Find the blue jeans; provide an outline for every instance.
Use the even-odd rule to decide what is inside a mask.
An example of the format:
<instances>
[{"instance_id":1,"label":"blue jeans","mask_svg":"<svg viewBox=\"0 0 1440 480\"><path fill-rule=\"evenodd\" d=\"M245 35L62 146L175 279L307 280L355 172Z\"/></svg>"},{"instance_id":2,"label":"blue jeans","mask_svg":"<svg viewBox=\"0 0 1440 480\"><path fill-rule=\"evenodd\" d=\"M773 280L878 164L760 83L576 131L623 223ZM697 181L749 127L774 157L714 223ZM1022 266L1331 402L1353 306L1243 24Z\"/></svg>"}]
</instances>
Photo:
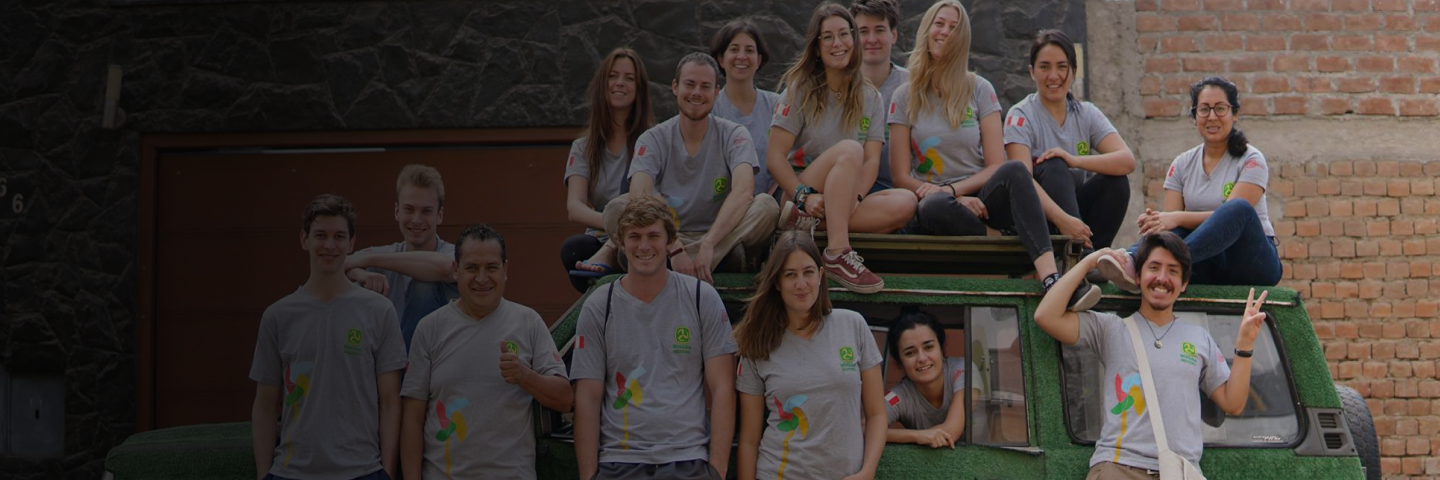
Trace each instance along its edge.
<instances>
[{"instance_id":1,"label":"blue jeans","mask_svg":"<svg viewBox=\"0 0 1440 480\"><path fill-rule=\"evenodd\" d=\"M1282 275L1282 267L1273 238L1266 235L1255 208L1245 200L1232 200L1224 203L1212 213L1210 217L1194 230L1178 228L1172 231L1184 240L1190 251L1192 267L1191 284L1244 285L1260 285L1273 286L1278 284ZM1132 257L1137 253L1139 243L1128 248Z\"/></svg>"},{"instance_id":2,"label":"blue jeans","mask_svg":"<svg viewBox=\"0 0 1440 480\"><path fill-rule=\"evenodd\" d=\"M406 291L405 312L399 312L401 329L407 354L411 340L421 319L448 303L453 298L458 298L458 290L456 285L446 282L426 282L411 280Z\"/></svg>"}]
</instances>

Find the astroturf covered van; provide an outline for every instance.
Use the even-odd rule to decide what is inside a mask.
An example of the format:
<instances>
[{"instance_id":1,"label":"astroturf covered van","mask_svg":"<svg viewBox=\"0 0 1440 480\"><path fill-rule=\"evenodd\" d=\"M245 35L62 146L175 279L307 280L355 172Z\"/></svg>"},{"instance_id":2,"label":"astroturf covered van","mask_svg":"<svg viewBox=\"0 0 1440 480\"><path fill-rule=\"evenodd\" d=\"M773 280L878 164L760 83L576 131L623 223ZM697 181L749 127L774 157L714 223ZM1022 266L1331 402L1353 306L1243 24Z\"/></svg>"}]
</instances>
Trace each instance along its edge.
<instances>
[{"instance_id":1,"label":"astroturf covered van","mask_svg":"<svg viewBox=\"0 0 1440 480\"><path fill-rule=\"evenodd\" d=\"M887 444L876 477L884 479L995 479L1084 478L1104 416L1113 414L1123 403L1093 356L1057 343L1033 323L1033 313L1041 298L1038 282L1031 280L885 275L886 290L871 296L830 289L835 307L860 311L867 319L883 353L887 326L905 306L916 306L937 316L945 327L947 357L964 356L977 372L968 373L966 433L954 450L903 444ZM1200 466L1210 479L1379 479L1378 447L1367 405L1352 389L1332 383L1323 350L1295 291L1271 287L1264 311L1269 315L1254 348L1250 399L1241 415L1227 416L1203 396L1205 452ZM1249 287L1193 285L1176 304L1178 318L1207 328L1220 346L1233 345ZM550 414L541 421L540 479L572 479L578 476L566 418ZM733 323L743 317L744 299L754 293L749 274L716 274L715 281ZM553 338L568 358L583 297L552 329ZM1128 315L1138 308L1138 298L1108 287L1098 310ZM886 387L896 384L903 373L885 351ZM1225 360L1234 361L1228 347Z\"/></svg>"},{"instance_id":2,"label":"astroturf covered van","mask_svg":"<svg viewBox=\"0 0 1440 480\"><path fill-rule=\"evenodd\" d=\"M965 356L970 365L966 433L954 450L888 443L876 476L882 479L1083 479L1105 414L1127 413L1111 382L1105 382L1096 359L1060 345L1034 325L1033 312L1040 299L1038 282L1031 280L885 275L886 290L871 296L831 289L836 307L859 311L868 319L881 350L885 348L886 325L906 306L916 306L937 316L945 326L947 356ZM1250 397L1241 415L1227 416L1203 397L1205 450L1201 466L1210 479L1379 479L1378 446L1367 404L1352 390L1332 383L1322 349L1299 298L1293 290L1272 287L1263 310L1269 315L1255 346ZM137 434L110 452L105 467L117 479L255 479L248 423L170 428ZM1196 285L1185 292L1175 308L1181 320L1204 326L1229 355L1249 287ZM537 471L540 479L574 480L578 473L567 416L537 409ZM750 274L716 274L715 280L733 323L738 322L753 288ZM551 328L552 337L568 360L578 316L586 294ZM1097 309L1128 316L1138 305L1138 299L1109 288ZM887 354L883 365L887 387L898 382L902 372Z\"/></svg>"}]
</instances>

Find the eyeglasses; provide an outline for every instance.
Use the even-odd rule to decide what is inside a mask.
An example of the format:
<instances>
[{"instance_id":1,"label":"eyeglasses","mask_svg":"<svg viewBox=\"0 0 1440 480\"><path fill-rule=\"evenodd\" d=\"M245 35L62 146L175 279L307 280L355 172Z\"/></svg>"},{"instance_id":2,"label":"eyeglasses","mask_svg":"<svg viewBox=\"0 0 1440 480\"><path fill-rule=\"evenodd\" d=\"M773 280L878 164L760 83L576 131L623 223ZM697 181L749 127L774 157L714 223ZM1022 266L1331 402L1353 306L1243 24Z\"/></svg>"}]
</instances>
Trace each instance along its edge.
<instances>
[{"instance_id":1,"label":"eyeglasses","mask_svg":"<svg viewBox=\"0 0 1440 480\"><path fill-rule=\"evenodd\" d=\"M819 39L823 45L831 45L835 43L837 39L844 40L850 40L852 37L852 33L848 30L844 30L837 35L829 34L825 34L819 37Z\"/></svg>"},{"instance_id":2,"label":"eyeglasses","mask_svg":"<svg viewBox=\"0 0 1440 480\"><path fill-rule=\"evenodd\" d=\"M1216 117L1224 118L1231 112L1231 106L1227 104L1217 104L1219 105L1209 106L1203 105L1196 108L1195 112L1197 116L1202 117L1208 116L1213 112Z\"/></svg>"}]
</instances>

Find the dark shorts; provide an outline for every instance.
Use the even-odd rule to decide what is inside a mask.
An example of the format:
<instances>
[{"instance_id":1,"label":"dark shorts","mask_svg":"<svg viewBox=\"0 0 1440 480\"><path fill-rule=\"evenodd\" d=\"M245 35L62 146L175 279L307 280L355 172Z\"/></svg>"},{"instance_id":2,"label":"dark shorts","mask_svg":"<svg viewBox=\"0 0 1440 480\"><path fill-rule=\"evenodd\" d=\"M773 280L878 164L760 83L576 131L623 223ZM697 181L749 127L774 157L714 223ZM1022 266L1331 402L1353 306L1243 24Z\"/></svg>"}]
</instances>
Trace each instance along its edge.
<instances>
[{"instance_id":1,"label":"dark shorts","mask_svg":"<svg viewBox=\"0 0 1440 480\"><path fill-rule=\"evenodd\" d=\"M599 463L597 473L593 480L647 480L651 479L682 480L722 480L718 472L707 461L699 459L662 464L642 464L605 462Z\"/></svg>"},{"instance_id":2,"label":"dark shorts","mask_svg":"<svg viewBox=\"0 0 1440 480\"><path fill-rule=\"evenodd\" d=\"M391 480L391 477L382 469L372 472L372 473L355 478L354 480ZM293 480L286 477L282 477L272 474L268 474L263 480Z\"/></svg>"}]
</instances>

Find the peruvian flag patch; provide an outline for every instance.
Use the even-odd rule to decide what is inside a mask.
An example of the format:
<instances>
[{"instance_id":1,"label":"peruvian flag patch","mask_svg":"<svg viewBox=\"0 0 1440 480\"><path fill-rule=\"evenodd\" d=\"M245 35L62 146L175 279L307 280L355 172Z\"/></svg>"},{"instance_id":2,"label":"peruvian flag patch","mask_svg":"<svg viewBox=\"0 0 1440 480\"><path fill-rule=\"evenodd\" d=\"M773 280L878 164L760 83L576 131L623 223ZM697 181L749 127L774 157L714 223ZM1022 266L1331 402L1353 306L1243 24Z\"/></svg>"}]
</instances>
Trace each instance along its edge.
<instances>
[{"instance_id":1,"label":"peruvian flag patch","mask_svg":"<svg viewBox=\"0 0 1440 480\"><path fill-rule=\"evenodd\" d=\"M899 396L892 391L888 392L885 398L887 405L894 406L898 404L900 400Z\"/></svg>"},{"instance_id":2,"label":"peruvian flag patch","mask_svg":"<svg viewBox=\"0 0 1440 480\"><path fill-rule=\"evenodd\" d=\"M737 377L741 376L743 371L743 363L737 363L737 367L736 374Z\"/></svg>"},{"instance_id":3,"label":"peruvian flag patch","mask_svg":"<svg viewBox=\"0 0 1440 480\"><path fill-rule=\"evenodd\" d=\"M786 104L778 104L777 107L777 113L782 117L788 117L790 113L790 105Z\"/></svg>"},{"instance_id":4,"label":"peruvian flag patch","mask_svg":"<svg viewBox=\"0 0 1440 480\"><path fill-rule=\"evenodd\" d=\"M644 157L646 150L646 146L644 145L639 146L639 147L636 155L640 157Z\"/></svg>"},{"instance_id":5,"label":"peruvian flag patch","mask_svg":"<svg viewBox=\"0 0 1440 480\"><path fill-rule=\"evenodd\" d=\"M1167 177L1173 177L1174 175L1175 170L1175 166L1176 165L1172 164L1169 169L1167 175Z\"/></svg>"},{"instance_id":6,"label":"peruvian flag patch","mask_svg":"<svg viewBox=\"0 0 1440 480\"><path fill-rule=\"evenodd\" d=\"M1011 118L1009 123L1013 126L1018 127L1023 127L1025 123L1025 117L1016 116Z\"/></svg>"},{"instance_id":7,"label":"peruvian flag patch","mask_svg":"<svg viewBox=\"0 0 1440 480\"><path fill-rule=\"evenodd\" d=\"M578 337L576 349L583 349L585 346L585 338L582 334Z\"/></svg>"},{"instance_id":8,"label":"peruvian flag patch","mask_svg":"<svg viewBox=\"0 0 1440 480\"><path fill-rule=\"evenodd\" d=\"M576 158L573 154L569 156L567 167L568 166L573 166Z\"/></svg>"},{"instance_id":9,"label":"peruvian flag patch","mask_svg":"<svg viewBox=\"0 0 1440 480\"><path fill-rule=\"evenodd\" d=\"M895 102L891 102L888 114L890 115L894 115L896 111L896 106Z\"/></svg>"}]
</instances>

